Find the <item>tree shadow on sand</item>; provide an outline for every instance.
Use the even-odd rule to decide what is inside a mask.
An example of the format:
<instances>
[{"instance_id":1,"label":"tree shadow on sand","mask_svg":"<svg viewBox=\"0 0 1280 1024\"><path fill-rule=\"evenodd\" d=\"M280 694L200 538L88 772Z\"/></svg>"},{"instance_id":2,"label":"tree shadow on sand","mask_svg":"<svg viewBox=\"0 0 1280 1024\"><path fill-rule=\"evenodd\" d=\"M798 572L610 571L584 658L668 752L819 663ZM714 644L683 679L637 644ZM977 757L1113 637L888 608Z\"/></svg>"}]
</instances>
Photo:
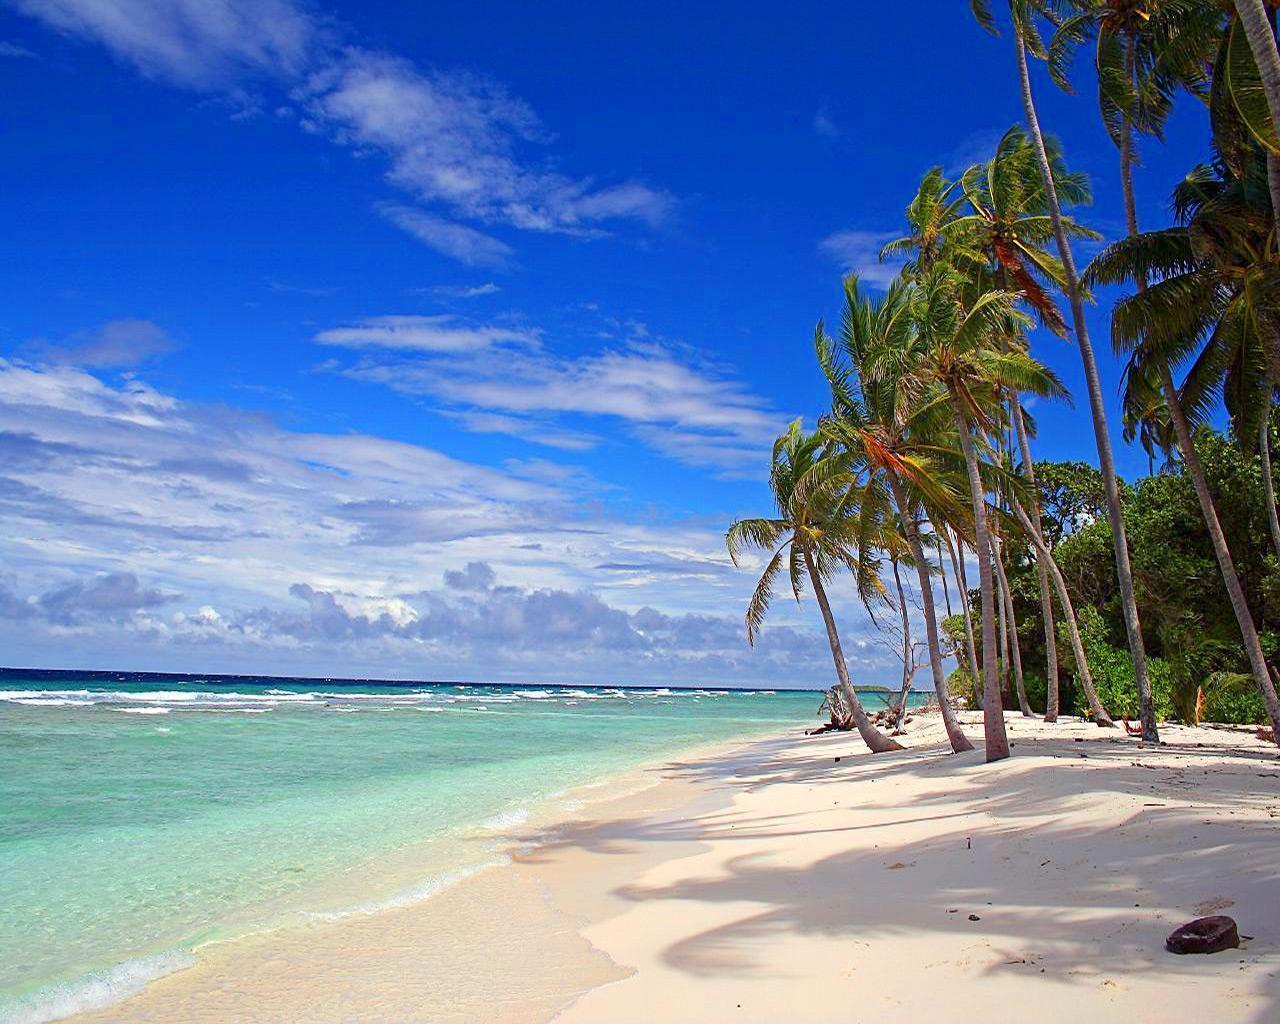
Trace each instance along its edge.
<instances>
[{"instance_id":1,"label":"tree shadow on sand","mask_svg":"<svg viewBox=\"0 0 1280 1024\"><path fill-rule=\"evenodd\" d=\"M627 884L615 894L634 903L663 900L746 906L742 916L673 943L663 954L666 964L692 975L770 976L769 941L791 934L819 935L855 959L857 944L910 933L951 936L942 946L952 958L963 948L981 975L1046 973L1058 982L1087 985L1190 980L1231 967L1239 971L1239 988L1265 993L1257 1022L1280 1019L1280 819L1280 772L1274 752L1248 746L1169 744L1182 765L1151 757L1120 737L1079 743L1068 737L1018 742L1013 760L987 767L980 752L948 757L938 746L883 755L847 753L853 744L819 741L798 749L793 740L761 745L736 764L694 759L670 764L665 775L712 782L722 797L783 784L857 797L834 800L830 812L757 816L728 803L682 816L676 813L574 823L528 839L543 844L528 857L551 860L566 845L604 853L627 853L650 843L751 844L706 877L687 877L668 885ZM1215 912L1231 900L1242 932L1253 937L1243 949L1210 957L1177 957L1163 951L1164 938L1174 927L1202 912ZM778 854L800 839L847 832L856 846L800 866ZM1121 811L1088 820L1103 795L1114 796ZM909 777L916 782L910 802L895 798L895 790ZM868 784L834 790L854 778ZM916 838L927 821L930 838Z\"/></svg>"}]
</instances>

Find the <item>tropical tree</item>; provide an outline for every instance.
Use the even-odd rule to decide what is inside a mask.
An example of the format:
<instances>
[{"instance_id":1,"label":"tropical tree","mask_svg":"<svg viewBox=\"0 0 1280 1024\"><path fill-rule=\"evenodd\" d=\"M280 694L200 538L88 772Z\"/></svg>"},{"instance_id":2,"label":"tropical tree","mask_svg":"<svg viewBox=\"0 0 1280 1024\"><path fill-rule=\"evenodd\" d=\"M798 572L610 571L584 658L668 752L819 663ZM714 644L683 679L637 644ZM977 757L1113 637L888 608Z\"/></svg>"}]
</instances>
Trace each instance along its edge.
<instances>
[{"instance_id":1,"label":"tropical tree","mask_svg":"<svg viewBox=\"0 0 1280 1024\"><path fill-rule=\"evenodd\" d=\"M1270 116L1270 133L1259 133L1266 141L1274 143L1280 136L1280 58L1270 12L1264 0L1233 0L1240 29L1244 31L1260 82L1260 89ZM1268 159L1268 184L1273 208L1280 211L1280 161L1274 158L1280 153L1280 148L1271 148L1271 155Z\"/></svg>"},{"instance_id":2,"label":"tropical tree","mask_svg":"<svg viewBox=\"0 0 1280 1024\"><path fill-rule=\"evenodd\" d=\"M933 682L953 752L973 749L963 732L948 701L933 589L921 536L922 511L927 505L942 514L957 515L962 503L946 476L945 461L949 451L937 430L943 395L937 391L913 396L902 388L902 363L888 358L889 354L905 355L913 349L914 327L911 318L911 284L899 278L880 302L862 296L856 275L845 280L845 310L838 338L832 338L820 322L815 332L815 350L831 392L831 413L821 421L822 434L844 454L845 484L858 489L863 521L861 536L865 544L892 501L917 573ZM877 373L867 372L877 362Z\"/></svg>"},{"instance_id":3,"label":"tropical tree","mask_svg":"<svg viewBox=\"0 0 1280 1024\"><path fill-rule=\"evenodd\" d=\"M727 550L736 566L745 550L755 549L771 554L746 611L747 637L752 646L766 616L779 575L786 570L794 597L800 601L807 583L812 588L825 625L841 695L864 742L874 753L901 749L901 745L883 734L871 723L851 681L824 582L840 571L851 570L863 585L869 585L875 573L859 548L860 530L866 530L866 517L861 516L853 491L837 482L846 478L839 464L842 456L827 451L823 435L804 432L798 419L773 445L770 486L779 515L774 518L752 518L734 522L726 536Z\"/></svg>"},{"instance_id":4,"label":"tropical tree","mask_svg":"<svg viewBox=\"0 0 1280 1024\"><path fill-rule=\"evenodd\" d=\"M917 387L940 386L945 391L964 459L969 484L975 549L978 557L982 616L982 658L984 722L987 761L1009 756L997 667L995 587L991 562L995 552L988 524L986 493L978 451L985 435L996 432L1003 407L999 396L1011 389L1049 396L1066 395L1054 374L1023 351L1006 348L1000 341L1008 336L1010 326L1026 319L1016 308L1018 294L971 285L957 269L941 264L922 277L913 291L912 314L915 321L919 361L909 372Z\"/></svg>"},{"instance_id":5,"label":"tropical tree","mask_svg":"<svg viewBox=\"0 0 1280 1024\"><path fill-rule=\"evenodd\" d=\"M1046 60L1049 55L1036 20L1045 17L1055 24L1061 21L1064 4L1058 0L1008 0L1021 95L1028 130L1042 178L1047 206L1065 275L1064 290L1070 306L1072 325L1083 366L1100 466L1106 488L1108 518L1110 522L1127 640L1133 661L1144 737L1153 742L1158 740L1158 730L1133 582L1127 539L1101 382L1084 312L1084 298L1034 98L1027 54ZM995 34L996 24L989 0L970 0L971 8L980 25Z\"/></svg>"},{"instance_id":6,"label":"tropical tree","mask_svg":"<svg viewBox=\"0 0 1280 1024\"><path fill-rule=\"evenodd\" d=\"M1260 151L1235 176L1225 161L1217 169L1199 168L1183 185L1175 202L1184 222L1171 228L1131 236L1102 252L1086 273L1090 282L1135 284L1137 292L1117 302L1113 319L1113 340L1118 349L1131 353L1128 374L1142 382L1129 390L1140 394L1150 380L1158 381L1188 477L1193 485L1257 686L1275 727L1280 731L1280 704L1250 608L1224 534L1193 439L1194 419L1202 418L1208 407L1207 381L1240 350L1259 352L1264 363L1275 347L1280 325L1280 255L1277 251L1273 219L1263 207L1266 195L1261 185L1266 166ZM1197 355L1201 375L1188 406L1174 379L1174 368ZM1269 383L1264 398L1270 406Z\"/></svg>"},{"instance_id":7,"label":"tropical tree","mask_svg":"<svg viewBox=\"0 0 1280 1024\"><path fill-rule=\"evenodd\" d=\"M1059 336L1066 336L1065 320L1044 284L1065 288L1066 277L1061 260L1047 252L1054 241L1054 228L1034 147L1023 130L1016 126L1004 134L990 162L971 167L962 177L962 188L973 213L955 218L948 229L949 238L976 263L984 261L993 268L997 285L1004 288L1017 288L1043 324ZM1046 651L1046 721L1056 721L1059 704L1058 657L1049 570L1042 562L1044 546L1035 547ZM1044 140L1052 177L1059 198L1073 205L1089 203L1091 196L1086 176L1068 171L1057 140ZM1036 513L1034 462L1031 456L1026 419L1016 392L1006 396L1021 456L1021 468L1032 488L1028 500ZM1100 236L1065 216L1061 226L1070 237L1094 240ZM1032 515L1033 527L1039 515Z\"/></svg>"}]
</instances>

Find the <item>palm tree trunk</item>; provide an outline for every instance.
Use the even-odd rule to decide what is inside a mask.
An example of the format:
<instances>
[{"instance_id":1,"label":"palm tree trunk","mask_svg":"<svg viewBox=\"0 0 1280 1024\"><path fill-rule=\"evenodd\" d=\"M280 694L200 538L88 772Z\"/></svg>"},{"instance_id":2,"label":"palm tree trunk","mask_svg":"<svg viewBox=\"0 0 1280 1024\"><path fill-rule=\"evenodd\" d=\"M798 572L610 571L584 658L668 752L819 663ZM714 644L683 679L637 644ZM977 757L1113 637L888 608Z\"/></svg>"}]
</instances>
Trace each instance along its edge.
<instances>
[{"instance_id":1,"label":"palm tree trunk","mask_svg":"<svg viewBox=\"0 0 1280 1024\"><path fill-rule=\"evenodd\" d=\"M1235 7L1257 66L1273 125L1280 135L1280 54L1277 50L1276 39L1270 16L1263 0L1235 0ZM1280 217L1280 175L1275 172L1274 161L1268 160L1268 177L1273 209Z\"/></svg>"},{"instance_id":2,"label":"palm tree trunk","mask_svg":"<svg viewBox=\"0 0 1280 1024\"><path fill-rule=\"evenodd\" d=\"M960 544L958 535L954 543L949 532L943 526L943 533L960 591L960 601L966 637L966 651L968 667L975 690L975 695L980 705L980 694L977 689L981 675L978 665L975 635L969 605L969 590L963 562L963 553L958 551Z\"/></svg>"},{"instance_id":3,"label":"palm tree trunk","mask_svg":"<svg viewBox=\"0 0 1280 1024\"><path fill-rule=\"evenodd\" d=\"M1017 626L1011 590L1001 555L1002 544L997 541L995 565L999 575L1000 588L1004 596L1013 664L1016 689L1020 709L1023 717L1034 717L1026 692Z\"/></svg>"},{"instance_id":4,"label":"palm tree trunk","mask_svg":"<svg viewBox=\"0 0 1280 1024\"><path fill-rule=\"evenodd\" d=\"M1271 405L1274 389L1274 375L1270 370L1271 360L1269 360L1264 387L1264 402L1259 433L1259 447L1261 468L1268 519L1273 545L1277 558L1280 558L1280 519L1277 515L1276 495L1273 478L1270 445Z\"/></svg>"},{"instance_id":5,"label":"palm tree trunk","mask_svg":"<svg viewBox=\"0 0 1280 1024\"><path fill-rule=\"evenodd\" d=\"M1187 474L1191 478L1227 592L1242 635L1253 675L1280 744L1280 704L1260 643L1254 620L1234 565L1193 439L1169 365L1163 362L1159 368L1162 389ZM1126 123L1123 130L1121 150L1121 176L1129 237L1138 235L1138 222L1132 176L1132 127ZM1134 44L1131 35L1127 41L1129 75L1133 76ZM1280 66L1268 20L1267 32L1272 55ZM1140 291L1146 288L1145 277L1140 276L1137 283ZM1271 501L1268 519L1275 519L1275 506ZM1270 417L1264 416L1264 433Z\"/></svg>"},{"instance_id":6,"label":"palm tree trunk","mask_svg":"<svg viewBox=\"0 0 1280 1024\"><path fill-rule=\"evenodd\" d=\"M1078 622L1065 580L1040 533L1034 529L1025 512L1015 498L1012 502L1012 510L1039 555L1043 557L1063 608L1065 622L1080 681L1085 693L1091 716L1099 727L1114 727L1114 723L1098 698L1078 627Z\"/></svg>"},{"instance_id":7,"label":"palm tree trunk","mask_svg":"<svg viewBox=\"0 0 1280 1024\"><path fill-rule=\"evenodd\" d=\"M1187 473L1191 478L1220 568L1231 605L1241 632L1255 682L1262 696L1276 739L1280 744L1280 701L1262 650L1257 630L1220 524L1208 485L1171 372L1167 364L1161 364L1160 369L1162 386Z\"/></svg>"},{"instance_id":8,"label":"palm tree trunk","mask_svg":"<svg viewBox=\"0 0 1280 1024\"><path fill-rule=\"evenodd\" d=\"M1139 697L1144 739L1158 743L1158 732L1142 633L1134 592L1126 532L1100 380L1086 321L1077 272L1070 244L1063 226L1060 206L1033 98L1025 45L1020 31L1015 27L1015 41L1023 104L1030 136L1035 147L1060 256L1066 275L1066 292L1071 308L1076 337L1086 379L1093 425L1107 502L1123 616Z\"/></svg>"},{"instance_id":9,"label":"palm tree trunk","mask_svg":"<svg viewBox=\"0 0 1280 1024\"><path fill-rule=\"evenodd\" d=\"M998 674L1002 704L1006 708L1010 707L1012 700L1010 681L1010 653L1008 627L1006 609L1007 605L1005 592L1001 582L1003 578L1003 567L999 565L1000 558L997 545L993 542L991 557L993 565L997 614L998 648L1000 652L999 670Z\"/></svg>"},{"instance_id":10,"label":"palm tree trunk","mask_svg":"<svg viewBox=\"0 0 1280 1024\"><path fill-rule=\"evenodd\" d=\"M950 587L943 560L943 542L941 536L941 523L935 529L935 544L937 553L939 572L943 588L943 592L947 617L952 617L953 611L950 596Z\"/></svg>"},{"instance_id":11,"label":"palm tree trunk","mask_svg":"<svg viewBox=\"0 0 1280 1024\"><path fill-rule=\"evenodd\" d=\"M902 628L903 646L902 658L903 664L902 680L894 728L896 732L902 730L905 717L907 701L913 674L912 669L913 655L910 628L910 619L905 589L903 585L898 561L896 557L892 559L892 568L897 591Z\"/></svg>"},{"instance_id":12,"label":"palm tree trunk","mask_svg":"<svg viewBox=\"0 0 1280 1024\"><path fill-rule=\"evenodd\" d=\"M1045 557L1036 551L1036 565L1045 638L1046 658L1046 705L1044 721L1055 722L1059 714L1060 691L1057 643L1054 612L1048 571L1044 563ZM1018 397L1014 392L1011 399L1015 430L1022 458L1023 474L1029 483L1030 507L1033 527L1043 543L1040 521L1040 514L1034 467L1027 431Z\"/></svg>"},{"instance_id":13,"label":"palm tree trunk","mask_svg":"<svg viewBox=\"0 0 1280 1024\"><path fill-rule=\"evenodd\" d=\"M958 753L973 749L973 745L964 734L956 718L948 697L933 593L918 527L901 481L891 473L886 475L902 521L908 544L917 567L923 616L925 624L932 676L942 718L953 752Z\"/></svg>"},{"instance_id":14,"label":"palm tree trunk","mask_svg":"<svg viewBox=\"0 0 1280 1024\"><path fill-rule=\"evenodd\" d=\"M978 555L983 634L982 651L984 726L987 762L1007 758L1009 750L996 664L996 614L991 559L991 546L986 522L985 495L972 438L959 401L953 394L951 400L968 474L974 518L976 551Z\"/></svg>"},{"instance_id":15,"label":"palm tree trunk","mask_svg":"<svg viewBox=\"0 0 1280 1024\"><path fill-rule=\"evenodd\" d=\"M863 740L872 751L877 753L903 749L897 742L883 735L870 721L851 682L835 622L822 581L809 551L802 548L806 568L823 617L829 640L841 695L849 708L856 727Z\"/></svg>"}]
</instances>

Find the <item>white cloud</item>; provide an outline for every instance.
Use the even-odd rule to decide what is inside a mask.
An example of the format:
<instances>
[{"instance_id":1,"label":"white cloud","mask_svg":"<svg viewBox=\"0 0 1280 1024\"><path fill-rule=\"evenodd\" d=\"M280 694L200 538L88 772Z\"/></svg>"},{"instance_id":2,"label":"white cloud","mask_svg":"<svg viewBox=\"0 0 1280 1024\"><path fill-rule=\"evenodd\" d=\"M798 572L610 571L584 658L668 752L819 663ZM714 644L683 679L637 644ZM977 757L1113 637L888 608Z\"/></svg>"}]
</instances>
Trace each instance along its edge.
<instances>
[{"instance_id":1,"label":"white cloud","mask_svg":"<svg viewBox=\"0 0 1280 1024\"><path fill-rule=\"evenodd\" d=\"M504 337L505 327L458 328L458 334L478 337L474 344L421 344L423 357L391 361L372 357L350 366L328 366L351 378L384 385L407 394L429 396L444 404L441 410L475 432L503 433L546 445L572 450L589 448L597 439L574 427L557 429L556 420L582 418L621 421L636 439L665 456L688 465L734 474L758 475L767 462L768 448L788 420L720 367L703 364L682 348L650 341L636 325L623 346L567 358L528 343L537 335ZM365 349L371 343L369 331L352 338L341 329L317 336L327 344ZM448 321L428 328L452 336ZM385 348L412 347L388 341Z\"/></svg>"},{"instance_id":2,"label":"white cloud","mask_svg":"<svg viewBox=\"0 0 1280 1024\"><path fill-rule=\"evenodd\" d=\"M814 115L812 126L815 133L821 136L832 139L839 138L842 133L825 108L822 108Z\"/></svg>"},{"instance_id":3,"label":"white cloud","mask_svg":"<svg viewBox=\"0 0 1280 1024\"><path fill-rule=\"evenodd\" d=\"M449 315L418 316L414 315L388 315L370 318L351 325L320 331L314 338L321 344L351 348L374 347L396 350L415 350L429 352L475 352L500 344L537 347L538 339L537 332L490 325L476 327L459 324L456 317Z\"/></svg>"},{"instance_id":4,"label":"white cloud","mask_svg":"<svg viewBox=\"0 0 1280 1024\"><path fill-rule=\"evenodd\" d=\"M654 227L665 221L675 205L671 194L634 180L603 185L551 169L542 158L529 155L553 140L529 106L484 77L421 68L395 55L352 45L332 23L292 0L9 0L21 11L67 34L96 41L146 74L189 87L220 92L235 100L242 111L260 107L250 89L270 89L288 95L280 110L297 116L300 125L360 153L378 153L388 161L388 179L429 209L388 203L379 207L384 216L437 251L470 265L500 267L511 262L509 245L459 220L595 238L612 222L632 222Z\"/></svg>"},{"instance_id":5,"label":"white cloud","mask_svg":"<svg viewBox=\"0 0 1280 1024\"><path fill-rule=\"evenodd\" d=\"M184 402L133 378L112 385L79 368L0 362L0 564L0 640L15 660L44 665L50 656L137 667L211 667L355 674L494 676L557 671L580 678L698 678L700 667L726 681L762 678L822 679L828 660L814 618L779 605L773 652L747 649L740 614L754 580L730 567L723 546L724 522L698 523L660 518L631 521L580 500L581 492L606 493L572 466L533 459L487 468L421 445L367 435L294 431L252 411Z\"/></svg>"},{"instance_id":6,"label":"white cloud","mask_svg":"<svg viewBox=\"0 0 1280 1024\"><path fill-rule=\"evenodd\" d=\"M114 368L135 366L157 356L171 352L177 345L165 329L151 321L140 319L121 319L108 322L94 329L76 332L60 342L35 341L32 346L44 359L92 368Z\"/></svg>"},{"instance_id":7,"label":"white cloud","mask_svg":"<svg viewBox=\"0 0 1280 1024\"><path fill-rule=\"evenodd\" d=\"M482 297L499 293L502 289L495 283L491 281L476 285L437 285L429 288L409 289L410 294L428 294L447 299L469 299Z\"/></svg>"},{"instance_id":8,"label":"white cloud","mask_svg":"<svg viewBox=\"0 0 1280 1024\"><path fill-rule=\"evenodd\" d=\"M231 86L246 72L288 75L301 73L320 32L315 21L289 0L10 0L19 10L68 34L95 39L143 72L185 85L205 88Z\"/></svg>"},{"instance_id":9,"label":"white cloud","mask_svg":"<svg viewBox=\"0 0 1280 1024\"><path fill-rule=\"evenodd\" d=\"M37 54L25 47L7 40L0 40L0 58L11 58L15 59L30 58L35 58Z\"/></svg>"},{"instance_id":10,"label":"white cloud","mask_svg":"<svg viewBox=\"0 0 1280 1024\"><path fill-rule=\"evenodd\" d=\"M514 251L511 246L476 229L401 204L383 203L376 207L382 216L429 247L466 265L501 269L509 267Z\"/></svg>"},{"instance_id":11,"label":"white cloud","mask_svg":"<svg viewBox=\"0 0 1280 1024\"><path fill-rule=\"evenodd\" d=\"M902 260L880 261L879 254L884 245L896 237L895 233L850 229L833 233L820 241L819 249L840 266L844 273L856 273L862 282L875 287L886 288L896 277L902 266Z\"/></svg>"}]
</instances>

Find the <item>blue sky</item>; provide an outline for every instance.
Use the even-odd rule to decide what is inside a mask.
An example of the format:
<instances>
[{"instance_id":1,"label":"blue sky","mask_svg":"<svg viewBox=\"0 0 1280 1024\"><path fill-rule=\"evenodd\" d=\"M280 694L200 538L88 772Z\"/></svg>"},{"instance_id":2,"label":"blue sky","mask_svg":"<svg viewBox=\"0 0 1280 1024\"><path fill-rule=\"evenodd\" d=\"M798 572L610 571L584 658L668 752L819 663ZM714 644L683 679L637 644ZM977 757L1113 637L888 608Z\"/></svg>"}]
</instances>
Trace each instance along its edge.
<instances>
[{"instance_id":1,"label":"blue sky","mask_svg":"<svg viewBox=\"0 0 1280 1024\"><path fill-rule=\"evenodd\" d=\"M815 417L824 399L810 351L814 321L837 316L842 272L884 280L873 253L896 229L921 173L935 163L957 173L1020 119L1009 40L986 37L955 0L894 6L768 5L363 3L230 0L0 0L0 213L0 494L7 526L0 544L0 636L7 664L410 677L802 685L826 682L830 660L809 608L777 604L776 622L753 653L742 638L741 612L753 579L727 565L721 535L731 518L769 510L761 478L769 441L793 416ZM1082 67L1076 98L1038 82L1043 119L1094 182L1099 201L1081 216L1109 236L1121 230L1115 164ZM1166 223L1169 187L1207 152L1202 113L1185 103L1162 146L1147 144L1138 185L1144 223ZM1041 458L1094 458L1086 410L1039 406ZM847 594L841 602L855 678L890 683L899 669ZM1075 350L1044 337L1037 349L1084 402ZM1117 387L1104 302L1091 314L1109 396ZM1145 454L1121 449L1122 473L1144 472Z\"/></svg>"}]
</instances>

